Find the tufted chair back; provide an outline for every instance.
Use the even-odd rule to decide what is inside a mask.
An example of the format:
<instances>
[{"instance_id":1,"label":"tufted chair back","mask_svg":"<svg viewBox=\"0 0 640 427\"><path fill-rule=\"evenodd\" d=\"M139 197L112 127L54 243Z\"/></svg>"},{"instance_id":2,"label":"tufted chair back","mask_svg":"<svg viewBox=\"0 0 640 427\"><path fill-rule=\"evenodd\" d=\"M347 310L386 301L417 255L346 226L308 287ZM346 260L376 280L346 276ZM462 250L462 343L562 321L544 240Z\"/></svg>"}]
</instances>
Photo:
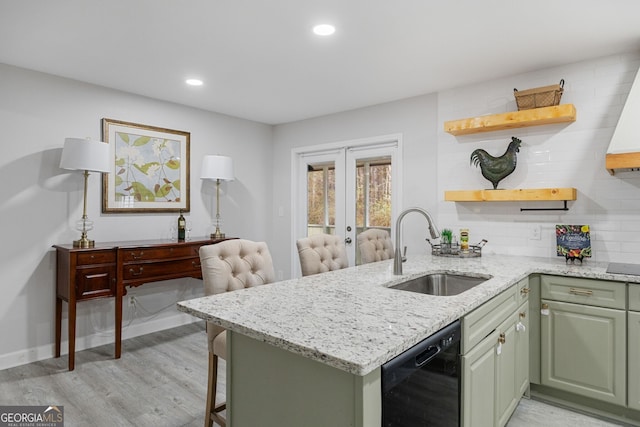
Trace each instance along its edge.
<instances>
[{"instance_id":1,"label":"tufted chair back","mask_svg":"<svg viewBox=\"0 0 640 427\"><path fill-rule=\"evenodd\" d=\"M272 259L266 243L239 239L233 239L210 245L202 246L199 251L205 295L217 294L270 283L274 281L275 275ZM227 347L227 334L223 327L207 322L207 334L209 353L209 368L206 405L205 412L205 426L213 427L214 423L226 427L226 420L220 413L226 409L226 401L216 405L217 387L218 358L226 359Z\"/></svg>"},{"instance_id":2,"label":"tufted chair back","mask_svg":"<svg viewBox=\"0 0 640 427\"><path fill-rule=\"evenodd\" d=\"M270 283L274 281L275 276L272 258L266 243L240 239L233 239L210 245L202 246L199 251L202 271L205 295L211 295ZM225 329L210 323L206 325L209 341L209 350L213 351L213 339Z\"/></svg>"},{"instance_id":3,"label":"tufted chair back","mask_svg":"<svg viewBox=\"0 0 640 427\"><path fill-rule=\"evenodd\" d=\"M362 264L394 258L394 250L392 241L389 233L385 230L372 228L358 234L357 239L358 246L360 253L360 258Z\"/></svg>"},{"instance_id":4,"label":"tufted chair back","mask_svg":"<svg viewBox=\"0 0 640 427\"><path fill-rule=\"evenodd\" d=\"M342 237L335 235L323 234L319 234L297 240L296 244L298 251L301 265L302 275L306 276L336 270L348 267L348 260L346 250Z\"/></svg>"}]
</instances>

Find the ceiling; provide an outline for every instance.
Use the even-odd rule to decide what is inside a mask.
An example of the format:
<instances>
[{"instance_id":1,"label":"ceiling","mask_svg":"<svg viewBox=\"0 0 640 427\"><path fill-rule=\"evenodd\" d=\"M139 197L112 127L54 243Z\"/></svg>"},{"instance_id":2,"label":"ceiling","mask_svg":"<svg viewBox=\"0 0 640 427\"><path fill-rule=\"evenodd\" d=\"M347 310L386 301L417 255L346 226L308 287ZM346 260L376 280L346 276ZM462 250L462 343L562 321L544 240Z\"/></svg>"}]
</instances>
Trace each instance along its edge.
<instances>
[{"instance_id":1,"label":"ceiling","mask_svg":"<svg viewBox=\"0 0 640 427\"><path fill-rule=\"evenodd\" d=\"M0 0L0 62L268 124L279 124L367 106L478 82L616 53L640 50L640 0L439 0L107 0ZM317 37L310 30L317 23L333 23L337 32L331 37ZM192 76L205 80L202 87L187 87L183 80Z\"/></svg>"}]
</instances>

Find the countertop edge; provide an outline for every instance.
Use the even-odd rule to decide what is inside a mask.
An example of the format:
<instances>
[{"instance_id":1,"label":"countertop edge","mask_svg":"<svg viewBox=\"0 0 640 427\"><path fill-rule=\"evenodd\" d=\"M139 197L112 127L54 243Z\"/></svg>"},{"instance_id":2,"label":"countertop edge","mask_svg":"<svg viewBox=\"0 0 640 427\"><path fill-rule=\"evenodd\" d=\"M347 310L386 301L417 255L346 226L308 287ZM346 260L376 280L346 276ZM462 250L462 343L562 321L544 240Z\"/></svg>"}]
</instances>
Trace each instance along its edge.
<instances>
[{"instance_id":1,"label":"countertop edge","mask_svg":"<svg viewBox=\"0 0 640 427\"><path fill-rule=\"evenodd\" d=\"M603 265L596 264L587 268L568 264L561 264L551 259L534 259L526 265L515 266L511 272L507 273L491 286L472 294L468 291L456 296L446 297L435 297L452 304L448 310L442 310L442 314L430 320L430 327L423 329L424 336L420 337L421 333L417 332L400 345L390 348L364 363L338 357L320 349L294 342L278 333L274 327L270 332L263 332L247 326L243 319L234 321L206 313L200 308L194 307L193 300L177 302L178 310L218 325L233 332L239 333L260 341L353 374L360 376L366 375L397 355L443 327L464 316L502 292L510 288L523 279L535 274L544 274L620 282L640 283L640 276L606 273ZM446 264L441 262L439 267L411 271L401 276L384 276L384 283L378 286L384 287L437 271L459 272L461 263L443 269ZM305 283L304 278L285 281L280 283L292 285ZM348 268L357 274L366 272L367 266ZM344 270L334 276L343 280L348 273ZM326 283L331 280L332 273L325 273ZM511 259L507 256L500 256L500 260ZM198 300L217 297L215 296L199 298Z\"/></svg>"}]
</instances>

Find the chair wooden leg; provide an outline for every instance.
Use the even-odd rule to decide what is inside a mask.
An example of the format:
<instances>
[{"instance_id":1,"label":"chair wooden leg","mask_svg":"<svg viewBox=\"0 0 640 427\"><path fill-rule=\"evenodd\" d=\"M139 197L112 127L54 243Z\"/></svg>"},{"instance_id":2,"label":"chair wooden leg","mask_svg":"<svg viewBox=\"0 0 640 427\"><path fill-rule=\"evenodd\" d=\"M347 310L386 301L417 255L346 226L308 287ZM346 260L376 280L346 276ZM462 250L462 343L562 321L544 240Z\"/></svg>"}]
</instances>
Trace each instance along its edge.
<instances>
[{"instance_id":1,"label":"chair wooden leg","mask_svg":"<svg viewBox=\"0 0 640 427\"><path fill-rule=\"evenodd\" d=\"M205 421L205 427L213 427L215 421L220 427L226 427L226 420L218 413L226 409L226 402L222 403L217 406L215 405L215 401L217 386L218 356L211 352L209 352L209 370L206 404Z\"/></svg>"}]
</instances>

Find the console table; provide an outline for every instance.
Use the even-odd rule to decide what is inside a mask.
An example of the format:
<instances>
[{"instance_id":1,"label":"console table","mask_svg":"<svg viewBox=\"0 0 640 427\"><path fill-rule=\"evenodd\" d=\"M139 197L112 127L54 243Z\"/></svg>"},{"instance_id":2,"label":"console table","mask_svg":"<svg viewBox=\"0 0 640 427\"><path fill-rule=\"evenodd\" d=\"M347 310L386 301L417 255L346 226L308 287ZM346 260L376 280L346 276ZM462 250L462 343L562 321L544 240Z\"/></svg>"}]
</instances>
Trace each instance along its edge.
<instances>
[{"instance_id":1,"label":"console table","mask_svg":"<svg viewBox=\"0 0 640 427\"><path fill-rule=\"evenodd\" d=\"M76 302L107 297L115 297L115 358L121 357L122 320L122 301L126 291L125 287L136 287L146 283L186 277L202 278L198 249L204 245L213 244L227 239L198 238L187 241L151 240L98 243L92 248L75 248L71 245L54 245L57 257L56 290L56 328L55 357L60 357L61 337L62 301L68 302L69 370L74 370L76 319Z\"/></svg>"}]
</instances>

